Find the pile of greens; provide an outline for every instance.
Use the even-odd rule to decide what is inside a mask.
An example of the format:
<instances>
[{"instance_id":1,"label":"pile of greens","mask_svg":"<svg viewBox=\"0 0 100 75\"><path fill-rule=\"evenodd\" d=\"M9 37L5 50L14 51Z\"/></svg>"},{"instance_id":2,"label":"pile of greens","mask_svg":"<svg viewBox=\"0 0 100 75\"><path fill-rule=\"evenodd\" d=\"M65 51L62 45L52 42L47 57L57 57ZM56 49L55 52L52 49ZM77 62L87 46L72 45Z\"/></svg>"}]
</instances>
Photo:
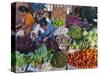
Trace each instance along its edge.
<instances>
[{"instance_id":1,"label":"pile of greens","mask_svg":"<svg viewBox=\"0 0 100 75\"><path fill-rule=\"evenodd\" d=\"M54 19L53 25L57 27L64 26L65 21L62 19L56 19L55 21Z\"/></svg>"},{"instance_id":2,"label":"pile of greens","mask_svg":"<svg viewBox=\"0 0 100 75\"><path fill-rule=\"evenodd\" d=\"M67 62L66 60L66 56L63 52L59 51L58 51L56 52L55 52L53 56L51 61L51 65L56 68L58 68L66 66Z\"/></svg>"},{"instance_id":3,"label":"pile of greens","mask_svg":"<svg viewBox=\"0 0 100 75\"><path fill-rule=\"evenodd\" d=\"M17 69L22 68L26 67L24 66L28 64L28 60L29 60L26 54L21 53L17 51L16 51L11 54L12 62L12 66L14 66L15 64L16 68Z\"/></svg>"},{"instance_id":4,"label":"pile of greens","mask_svg":"<svg viewBox=\"0 0 100 75\"><path fill-rule=\"evenodd\" d=\"M71 38L76 39L80 39L82 36L82 30L79 26L75 25L71 27L70 26L68 34Z\"/></svg>"},{"instance_id":5,"label":"pile of greens","mask_svg":"<svg viewBox=\"0 0 100 75\"><path fill-rule=\"evenodd\" d=\"M44 43L43 45L42 45L32 54L31 59L32 60L31 63L33 66L38 66L36 65L43 64L45 62L50 62L53 55L52 50L48 50L47 52L47 49Z\"/></svg>"},{"instance_id":6,"label":"pile of greens","mask_svg":"<svg viewBox=\"0 0 100 75\"><path fill-rule=\"evenodd\" d=\"M44 63L45 62L49 62L50 63L53 56L53 50L52 49L48 49L48 52L46 47L45 44L44 44L42 45L36 50L34 51L36 52L31 52L27 54L21 53L18 51L13 52L11 56L12 56L12 61L13 59L12 65L16 65L16 68L17 70L22 69L27 70L28 66L28 64L30 64L34 67L38 67L37 66ZM27 65L27 69L26 67ZM15 58L15 56L16 56L16 57Z\"/></svg>"},{"instance_id":7,"label":"pile of greens","mask_svg":"<svg viewBox=\"0 0 100 75\"><path fill-rule=\"evenodd\" d=\"M31 64L34 66L36 66L43 63L43 62L47 60L47 49L44 44L42 45L36 50L35 51L32 55L31 58Z\"/></svg>"},{"instance_id":8,"label":"pile of greens","mask_svg":"<svg viewBox=\"0 0 100 75\"><path fill-rule=\"evenodd\" d=\"M95 27L93 28L89 31L85 31L87 30L83 31L83 35L82 39L78 40L72 40L71 45L70 43L70 48L75 49L83 49L91 47L97 47L97 31Z\"/></svg>"}]
</instances>

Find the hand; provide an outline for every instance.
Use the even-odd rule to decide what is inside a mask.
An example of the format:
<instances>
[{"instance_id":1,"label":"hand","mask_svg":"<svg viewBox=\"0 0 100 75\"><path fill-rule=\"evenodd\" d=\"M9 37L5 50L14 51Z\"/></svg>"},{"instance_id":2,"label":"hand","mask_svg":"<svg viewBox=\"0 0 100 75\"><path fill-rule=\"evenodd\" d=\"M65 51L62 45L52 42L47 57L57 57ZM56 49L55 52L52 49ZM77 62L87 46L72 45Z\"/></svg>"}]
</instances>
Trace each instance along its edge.
<instances>
[{"instance_id":1,"label":"hand","mask_svg":"<svg viewBox=\"0 0 100 75\"><path fill-rule=\"evenodd\" d=\"M32 37L36 37L35 38L37 37L35 33L32 33Z\"/></svg>"},{"instance_id":2,"label":"hand","mask_svg":"<svg viewBox=\"0 0 100 75\"><path fill-rule=\"evenodd\" d=\"M45 37L43 40L45 43L48 39L48 37Z\"/></svg>"}]
</instances>

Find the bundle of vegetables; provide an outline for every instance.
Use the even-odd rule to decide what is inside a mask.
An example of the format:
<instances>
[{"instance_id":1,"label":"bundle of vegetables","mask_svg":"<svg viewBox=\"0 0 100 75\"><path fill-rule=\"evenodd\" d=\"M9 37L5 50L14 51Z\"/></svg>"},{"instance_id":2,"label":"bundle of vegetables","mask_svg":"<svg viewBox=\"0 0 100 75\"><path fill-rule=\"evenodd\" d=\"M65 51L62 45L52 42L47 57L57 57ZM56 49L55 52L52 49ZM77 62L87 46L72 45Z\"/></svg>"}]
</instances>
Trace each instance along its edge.
<instances>
[{"instance_id":1,"label":"bundle of vegetables","mask_svg":"<svg viewBox=\"0 0 100 75\"><path fill-rule=\"evenodd\" d=\"M32 51L34 51L38 48L37 47L30 38L31 37L24 38L26 37L17 37L16 40L16 49L22 53L28 53Z\"/></svg>"},{"instance_id":2,"label":"bundle of vegetables","mask_svg":"<svg viewBox=\"0 0 100 75\"><path fill-rule=\"evenodd\" d=\"M74 25L81 25L81 19L77 17L73 16L67 16L66 21L67 28L68 27L70 27Z\"/></svg>"},{"instance_id":3,"label":"bundle of vegetables","mask_svg":"<svg viewBox=\"0 0 100 75\"><path fill-rule=\"evenodd\" d=\"M90 47L97 47L97 30L94 28L92 29L88 32L84 31L83 34L84 32L83 36L84 34L84 39L83 39L86 43L86 41L90 43L90 45L89 43ZM87 34L87 35L86 36L86 34Z\"/></svg>"},{"instance_id":4,"label":"bundle of vegetables","mask_svg":"<svg viewBox=\"0 0 100 75\"><path fill-rule=\"evenodd\" d=\"M38 66L36 65L43 64L46 60L47 62L47 49L45 45L44 44L42 45L36 50L35 51L32 55L31 58L31 64L34 66Z\"/></svg>"},{"instance_id":5,"label":"bundle of vegetables","mask_svg":"<svg viewBox=\"0 0 100 75\"><path fill-rule=\"evenodd\" d=\"M87 31L83 31L83 35L82 39L78 40L72 40L71 45L70 43L70 48L75 49L83 49L93 47L91 48L97 47L97 32L96 28L91 29L88 33Z\"/></svg>"},{"instance_id":6,"label":"bundle of vegetables","mask_svg":"<svg viewBox=\"0 0 100 75\"><path fill-rule=\"evenodd\" d=\"M90 24L86 18L82 20L81 18L73 16L67 16L66 21L67 28L68 27L72 27L70 26L76 25L80 26L83 30L88 30L92 28L93 26L93 24Z\"/></svg>"},{"instance_id":7,"label":"bundle of vegetables","mask_svg":"<svg viewBox=\"0 0 100 75\"><path fill-rule=\"evenodd\" d=\"M52 17L52 18L57 19L57 18L61 18L65 19L66 15L66 12L64 8L57 7L52 10L52 15L51 13Z\"/></svg>"},{"instance_id":8,"label":"bundle of vegetables","mask_svg":"<svg viewBox=\"0 0 100 75\"><path fill-rule=\"evenodd\" d=\"M66 49L66 47L70 44L71 40L69 36L68 35L60 34L62 35L58 35L56 38L57 43L60 49Z\"/></svg>"},{"instance_id":9,"label":"bundle of vegetables","mask_svg":"<svg viewBox=\"0 0 100 75\"><path fill-rule=\"evenodd\" d=\"M90 49L84 49L80 51L77 51L68 55L68 64L77 68L96 68L97 66L97 49L93 49L89 48Z\"/></svg>"},{"instance_id":10,"label":"bundle of vegetables","mask_svg":"<svg viewBox=\"0 0 100 75\"><path fill-rule=\"evenodd\" d=\"M51 62L52 67L60 68L66 66L67 61L66 60L66 56L63 52L59 51L56 51L53 56Z\"/></svg>"},{"instance_id":11,"label":"bundle of vegetables","mask_svg":"<svg viewBox=\"0 0 100 75\"><path fill-rule=\"evenodd\" d=\"M73 49L78 49L76 50L88 48L90 47L90 42L89 41L81 40L77 41L79 40L72 40L71 45L70 43L70 48Z\"/></svg>"},{"instance_id":12,"label":"bundle of vegetables","mask_svg":"<svg viewBox=\"0 0 100 75\"><path fill-rule=\"evenodd\" d=\"M59 35L64 34L65 36L68 32L69 31L67 27L66 29L64 26L63 26L59 27L59 28L55 30L54 35Z\"/></svg>"},{"instance_id":13,"label":"bundle of vegetables","mask_svg":"<svg viewBox=\"0 0 100 75\"><path fill-rule=\"evenodd\" d=\"M86 20L88 19L83 19L83 21L81 21L81 25L80 25L83 30L89 30L92 26L93 28L93 24L88 24L90 23Z\"/></svg>"},{"instance_id":14,"label":"bundle of vegetables","mask_svg":"<svg viewBox=\"0 0 100 75\"><path fill-rule=\"evenodd\" d=\"M75 25L71 27L70 26L68 34L71 38L76 39L80 39L82 36L82 30L79 26Z\"/></svg>"},{"instance_id":15,"label":"bundle of vegetables","mask_svg":"<svg viewBox=\"0 0 100 75\"><path fill-rule=\"evenodd\" d=\"M17 51L13 53L16 55L11 54L13 55L11 56L17 56L13 58L15 58L15 61L16 69L23 68L24 68L27 63L28 63L27 58L28 57L24 54L21 54L21 53Z\"/></svg>"},{"instance_id":16,"label":"bundle of vegetables","mask_svg":"<svg viewBox=\"0 0 100 75\"><path fill-rule=\"evenodd\" d=\"M60 19L62 18L58 19L55 19L53 23L53 25L57 27L64 26L65 22L64 19Z\"/></svg>"},{"instance_id":17,"label":"bundle of vegetables","mask_svg":"<svg viewBox=\"0 0 100 75\"><path fill-rule=\"evenodd\" d=\"M47 49L53 50L54 51L59 49L59 48L56 41L55 37L53 38L48 40L47 45Z\"/></svg>"},{"instance_id":18,"label":"bundle of vegetables","mask_svg":"<svg viewBox=\"0 0 100 75\"><path fill-rule=\"evenodd\" d=\"M24 54L17 51L16 51L12 53L12 65L14 65L14 70L16 70L16 72L32 72L33 71L33 68L32 67L30 68L30 62L31 62L31 58L30 58L32 53L29 53L29 54ZM30 69L29 68L30 68Z\"/></svg>"}]
</instances>

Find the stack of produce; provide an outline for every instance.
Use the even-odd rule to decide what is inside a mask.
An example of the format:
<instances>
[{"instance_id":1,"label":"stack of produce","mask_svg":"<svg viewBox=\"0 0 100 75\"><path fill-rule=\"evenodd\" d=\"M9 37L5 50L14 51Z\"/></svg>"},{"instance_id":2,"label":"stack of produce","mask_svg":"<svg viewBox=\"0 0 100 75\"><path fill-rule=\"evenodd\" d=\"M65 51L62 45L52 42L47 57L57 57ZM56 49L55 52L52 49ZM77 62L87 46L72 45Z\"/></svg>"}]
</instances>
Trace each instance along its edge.
<instances>
[{"instance_id":1,"label":"stack of produce","mask_svg":"<svg viewBox=\"0 0 100 75\"><path fill-rule=\"evenodd\" d=\"M76 25L80 26L83 30L87 30L91 29L92 26L93 28L93 24L90 24L87 20L86 18L82 20L81 18L73 16L67 16L66 21L66 26L69 27Z\"/></svg>"},{"instance_id":2,"label":"stack of produce","mask_svg":"<svg viewBox=\"0 0 100 75\"><path fill-rule=\"evenodd\" d=\"M61 49L65 48L65 50L67 46L70 44L71 40L69 36L67 35L61 34L62 35L58 35L56 38L57 43L60 49Z\"/></svg>"},{"instance_id":3,"label":"stack of produce","mask_svg":"<svg viewBox=\"0 0 100 75\"><path fill-rule=\"evenodd\" d=\"M54 51L59 49L59 47L58 46L55 38L51 38L53 39L48 40L47 47L47 49L53 50Z\"/></svg>"},{"instance_id":4,"label":"stack of produce","mask_svg":"<svg viewBox=\"0 0 100 75\"><path fill-rule=\"evenodd\" d=\"M78 40L72 40L71 45L70 43L70 48L75 49L79 49L92 48L90 47L94 48L97 47L97 32L96 28L93 28L89 31L83 31L83 33L82 37L83 35L82 39Z\"/></svg>"},{"instance_id":5,"label":"stack of produce","mask_svg":"<svg viewBox=\"0 0 100 75\"><path fill-rule=\"evenodd\" d=\"M24 66L28 63L27 59L27 56L24 54L19 53L21 52L16 51L16 68L21 68L26 67Z\"/></svg>"},{"instance_id":6,"label":"stack of produce","mask_svg":"<svg viewBox=\"0 0 100 75\"><path fill-rule=\"evenodd\" d=\"M86 20L88 19L83 19L85 20L81 21L81 25L80 26L84 29L82 30L87 30L91 29L92 26L93 28L93 24L88 24L90 23Z\"/></svg>"},{"instance_id":7,"label":"stack of produce","mask_svg":"<svg viewBox=\"0 0 100 75\"><path fill-rule=\"evenodd\" d=\"M25 72L28 68L30 66L28 64L32 65L32 67L36 67L37 68L38 65L41 65L41 68L43 63L47 62L47 63L50 63L52 59L54 53L53 53L53 50L50 49L47 51L47 49L46 46L44 44L39 47L38 49L35 50L35 52L31 52L32 53L24 54L24 53L21 53L18 51L12 53L12 60L13 60L12 65L16 65L16 69L19 72L20 71L20 72ZM16 56L16 59L15 56ZM15 55L15 54L17 54ZM28 66L27 65L28 65ZM27 67L26 67L27 66Z\"/></svg>"},{"instance_id":8,"label":"stack of produce","mask_svg":"<svg viewBox=\"0 0 100 75\"><path fill-rule=\"evenodd\" d=\"M82 36L82 30L79 26L75 25L71 27L70 26L68 34L71 38L76 39L80 39Z\"/></svg>"},{"instance_id":9,"label":"stack of produce","mask_svg":"<svg viewBox=\"0 0 100 75\"><path fill-rule=\"evenodd\" d=\"M67 28L68 27L70 27L74 25L81 25L81 19L77 17L73 16L67 16L66 21Z\"/></svg>"},{"instance_id":10,"label":"stack of produce","mask_svg":"<svg viewBox=\"0 0 100 75\"><path fill-rule=\"evenodd\" d=\"M97 49L93 49L89 48L90 49L84 49L80 51L77 51L68 55L68 64L76 68L85 68L83 69L88 68L96 68L97 66Z\"/></svg>"},{"instance_id":11,"label":"stack of produce","mask_svg":"<svg viewBox=\"0 0 100 75\"><path fill-rule=\"evenodd\" d=\"M67 30L69 29L64 27L64 26L63 26L59 27L59 28L55 30L54 35L56 35L54 36L63 34L66 35L67 34L69 30Z\"/></svg>"},{"instance_id":12,"label":"stack of produce","mask_svg":"<svg viewBox=\"0 0 100 75\"><path fill-rule=\"evenodd\" d=\"M31 58L31 64L34 66L36 66L40 64L43 64L43 62L47 61L47 49L44 44L42 45L36 50L35 51L32 55Z\"/></svg>"},{"instance_id":13,"label":"stack of produce","mask_svg":"<svg viewBox=\"0 0 100 75\"><path fill-rule=\"evenodd\" d=\"M16 49L22 53L28 53L32 51L34 51L38 48L37 47L30 38L31 37L24 38L26 37L17 37L16 40Z\"/></svg>"},{"instance_id":14,"label":"stack of produce","mask_svg":"<svg viewBox=\"0 0 100 75\"><path fill-rule=\"evenodd\" d=\"M66 62L67 64L66 60L66 56L63 52L59 51L58 51L56 52L55 52L52 58L51 63L52 67L59 68L66 66Z\"/></svg>"},{"instance_id":15,"label":"stack of produce","mask_svg":"<svg viewBox=\"0 0 100 75\"><path fill-rule=\"evenodd\" d=\"M66 18L66 12L64 8L57 7L53 9L52 14L51 14L53 19L61 18L64 19Z\"/></svg>"},{"instance_id":16,"label":"stack of produce","mask_svg":"<svg viewBox=\"0 0 100 75\"><path fill-rule=\"evenodd\" d=\"M53 23L54 26L57 27L64 26L65 22L64 19L55 19Z\"/></svg>"},{"instance_id":17,"label":"stack of produce","mask_svg":"<svg viewBox=\"0 0 100 75\"><path fill-rule=\"evenodd\" d=\"M26 66L30 60L26 57L28 56L17 51L16 51L12 53L11 56L12 60L11 65L15 67L15 68L12 69L15 70L16 68L16 72L24 72L26 68Z\"/></svg>"}]
</instances>

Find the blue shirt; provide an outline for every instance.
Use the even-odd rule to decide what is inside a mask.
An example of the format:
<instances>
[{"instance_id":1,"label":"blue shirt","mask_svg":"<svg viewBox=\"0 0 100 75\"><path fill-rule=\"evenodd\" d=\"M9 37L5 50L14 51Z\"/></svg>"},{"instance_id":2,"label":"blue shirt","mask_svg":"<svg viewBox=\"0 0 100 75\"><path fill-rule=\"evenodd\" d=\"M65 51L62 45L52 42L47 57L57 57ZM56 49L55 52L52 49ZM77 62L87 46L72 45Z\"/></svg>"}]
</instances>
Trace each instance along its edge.
<instances>
[{"instance_id":1,"label":"blue shirt","mask_svg":"<svg viewBox=\"0 0 100 75\"><path fill-rule=\"evenodd\" d=\"M48 36L46 37L51 38L52 37L55 30L54 26L53 25L48 23L46 31L44 32L45 36Z\"/></svg>"},{"instance_id":2,"label":"blue shirt","mask_svg":"<svg viewBox=\"0 0 100 75\"><path fill-rule=\"evenodd\" d=\"M40 32L39 37L42 41L45 37L51 38L53 36L55 29L53 25L52 24L48 24L47 27L46 31L43 33Z\"/></svg>"}]
</instances>

